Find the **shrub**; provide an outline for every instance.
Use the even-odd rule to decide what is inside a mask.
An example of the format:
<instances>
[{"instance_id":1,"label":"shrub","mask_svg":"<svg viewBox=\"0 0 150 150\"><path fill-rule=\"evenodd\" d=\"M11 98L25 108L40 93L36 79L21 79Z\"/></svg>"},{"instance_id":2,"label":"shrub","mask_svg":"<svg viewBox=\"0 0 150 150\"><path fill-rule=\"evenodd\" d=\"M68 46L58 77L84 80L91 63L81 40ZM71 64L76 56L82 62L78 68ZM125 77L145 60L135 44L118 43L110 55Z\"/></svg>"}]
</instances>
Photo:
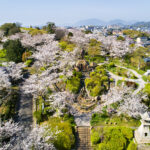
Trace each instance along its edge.
<instances>
[{"instance_id":1,"label":"shrub","mask_svg":"<svg viewBox=\"0 0 150 150\"><path fill-rule=\"evenodd\" d=\"M137 145L133 142L135 141L131 141L127 149L128 150L137 150Z\"/></svg>"},{"instance_id":2,"label":"shrub","mask_svg":"<svg viewBox=\"0 0 150 150\"><path fill-rule=\"evenodd\" d=\"M115 65L112 61L111 63L108 64L108 69L110 69L116 66Z\"/></svg>"},{"instance_id":3,"label":"shrub","mask_svg":"<svg viewBox=\"0 0 150 150\"><path fill-rule=\"evenodd\" d=\"M33 63L33 59L28 59L25 63L25 65L29 66Z\"/></svg>"},{"instance_id":4,"label":"shrub","mask_svg":"<svg viewBox=\"0 0 150 150\"><path fill-rule=\"evenodd\" d=\"M75 138L73 133L72 126L68 121L62 121L62 119L60 118L50 118L48 122L48 126L53 130L55 130L57 126L57 128L60 132L61 131L57 136L56 141L55 139L54 144L56 148L56 149L61 150L72 150L70 149L74 146L75 142Z\"/></svg>"},{"instance_id":5,"label":"shrub","mask_svg":"<svg viewBox=\"0 0 150 150\"><path fill-rule=\"evenodd\" d=\"M66 81L66 89L67 89L73 93L77 94L79 92L80 86L80 78L74 76L70 78Z\"/></svg>"},{"instance_id":6,"label":"shrub","mask_svg":"<svg viewBox=\"0 0 150 150\"><path fill-rule=\"evenodd\" d=\"M119 36L118 35L117 40L124 41L125 41L125 38L121 36Z\"/></svg>"},{"instance_id":7,"label":"shrub","mask_svg":"<svg viewBox=\"0 0 150 150\"><path fill-rule=\"evenodd\" d=\"M91 57L97 56L101 54L101 44L102 46L101 42L100 42L95 39L91 39L89 45L88 50L87 51L89 56L93 56Z\"/></svg>"},{"instance_id":8,"label":"shrub","mask_svg":"<svg viewBox=\"0 0 150 150\"><path fill-rule=\"evenodd\" d=\"M61 41L59 44L60 48L65 51L69 52L73 51L76 46L75 44L68 41Z\"/></svg>"},{"instance_id":9,"label":"shrub","mask_svg":"<svg viewBox=\"0 0 150 150\"><path fill-rule=\"evenodd\" d=\"M144 92L150 95L150 84L149 83L145 85Z\"/></svg>"},{"instance_id":10,"label":"shrub","mask_svg":"<svg viewBox=\"0 0 150 150\"><path fill-rule=\"evenodd\" d=\"M42 111L40 109L39 111L35 111L34 113L34 117L35 117L38 124L41 122L42 122Z\"/></svg>"},{"instance_id":11,"label":"shrub","mask_svg":"<svg viewBox=\"0 0 150 150\"><path fill-rule=\"evenodd\" d=\"M113 150L123 150L127 148L127 145L131 139L132 137L133 139L133 133L132 129L124 127L104 127L103 132L104 132L103 136L104 136L103 142L99 144L99 145L98 149L101 150L106 150L104 149Z\"/></svg>"},{"instance_id":12,"label":"shrub","mask_svg":"<svg viewBox=\"0 0 150 150\"><path fill-rule=\"evenodd\" d=\"M6 57L8 60L9 61L13 61L17 63L22 61L22 56L25 51L25 48L24 48L19 40L9 40L5 42L3 46L4 48L5 50L6 48Z\"/></svg>"},{"instance_id":13,"label":"shrub","mask_svg":"<svg viewBox=\"0 0 150 150\"><path fill-rule=\"evenodd\" d=\"M92 145L96 145L96 144L100 143L102 135L103 135L103 129L99 127L95 128L97 129L92 129L91 134L91 139Z\"/></svg>"},{"instance_id":14,"label":"shrub","mask_svg":"<svg viewBox=\"0 0 150 150\"><path fill-rule=\"evenodd\" d=\"M0 58L5 58L6 56L6 51L7 50L3 49L1 50L0 51Z\"/></svg>"},{"instance_id":15,"label":"shrub","mask_svg":"<svg viewBox=\"0 0 150 150\"><path fill-rule=\"evenodd\" d=\"M12 90L10 95L5 99L5 102L4 100L0 106L0 115L2 120L7 120L11 118L15 118L14 117L16 114L16 106L18 101L19 95L17 88L16 90ZM4 91L3 91L4 93L6 92Z\"/></svg>"},{"instance_id":16,"label":"shrub","mask_svg":"<svg viewBox=\"0 0 150 150\"><path fill-rule=\"evenodd\" d=\"M86 78L85 83L86 87L89 91L91 96L98 96L102 94L102 92L106 91L107 86L106 88L107 85L108 87L108 79L106 71L104 70L102 66L97 66L99 67L96 67L95 71L90 73L90 78Z\"/></svg>"}]
</instances>

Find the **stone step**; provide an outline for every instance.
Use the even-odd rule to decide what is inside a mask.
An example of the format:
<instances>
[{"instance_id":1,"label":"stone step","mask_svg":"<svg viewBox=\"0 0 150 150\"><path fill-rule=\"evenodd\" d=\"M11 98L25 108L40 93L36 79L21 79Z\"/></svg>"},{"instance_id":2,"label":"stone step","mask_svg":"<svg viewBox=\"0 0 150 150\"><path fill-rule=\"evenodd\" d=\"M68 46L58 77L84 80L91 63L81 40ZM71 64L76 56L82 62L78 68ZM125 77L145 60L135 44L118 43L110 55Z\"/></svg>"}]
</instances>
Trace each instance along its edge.
<instances>
[{"instance_id":1,"label":"stone step","mask_svg":"<svg viewBox=\"0 0 150 150\"><path fill-rule=\"evenodd\" d=\"M90 127L77 127L76 141L77 141L76 145L76 149L79 150L92 150L90 136Z\"/></svg>"}]
</instances>

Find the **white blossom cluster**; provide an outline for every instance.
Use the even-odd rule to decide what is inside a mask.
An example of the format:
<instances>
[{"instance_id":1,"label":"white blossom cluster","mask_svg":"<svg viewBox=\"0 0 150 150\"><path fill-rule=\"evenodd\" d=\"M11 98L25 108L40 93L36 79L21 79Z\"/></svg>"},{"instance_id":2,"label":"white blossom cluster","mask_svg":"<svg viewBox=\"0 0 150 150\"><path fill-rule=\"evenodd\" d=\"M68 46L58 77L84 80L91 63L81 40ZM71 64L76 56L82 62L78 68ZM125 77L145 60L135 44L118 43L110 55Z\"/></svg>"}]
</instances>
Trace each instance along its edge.
<instances>
[{"instance_id":1,"label":"white blossom cluster","mask_svg":"<svg viewBox=\"0 0 150 150\"><path fill-rule=\"evenodd\" d=\"M75 43L80 47L84 46L85 45L89 42L89 38L85 36L85 35L81 30L75 29L71 29L68 31L73 33L73 37L71 37L70 41L74 42Z\"/></svg>"},{"instance_id":2,"label":"white blossom cluster","mask_svg":"<svg viewBox=\"0 0 150 150\"><path fill-rule=\"evenodd\" d=\"M10 88L11 84L9 74L6 68L2 67L0 67L0 90L1 90L5 88L6 89Z\"/></svg>"},{"instance_id":3,"label":"white blossom cluster","mask_svg":"<svg viewBox=\"0 0 150 150\"><path fill-rule=\"evenodd\" d=\"M22 149L27 150L32 149L33 146L35 150L55 150L55 148L52 142L53 141L57 138L57 135L62 131L57 130L57 126L55 129L56 130L52 132L51 128L44 126L38 126L34 128L33 129L28 137L23 142L24 148Z\"/></svg>"},{"instance_id":4,"label":"white blossom cluster","mask_svg":"<svg viewBox=\"0 0 150 150\"><path fill-rule=\"evenodd\" d=\"M23 46L28 47L28 46L30 47L34 47L34 48L39 44L43 45L44 44L48 44L50 40L51 41L53 40L55 35L51 34L41 34L43 35L39 34L34 36L29 35L31 34L25 33L16 33L16 34L9 37L9 39L14 40L19 39L23 45Z\"/></svg>"},{"instance_id":5,"label":"white blossom cluster","mask_svg":"<svg viewBox=\"0 0 150 150\"><path fill-rule=\"evenodd\" d=\"M132 93L132 89L128 88L124 88L126 87L122 88L112 88L107 94L102 96L102 100L105 102L101 105L104 106L106 106L107 104L107 106L117 102L120 102L120 105L118 109L119 114L124 113L129 115L130 116L134 117L138 117L139 115L147 110L147 108L142 102L142 100L143 96L139 95L133 95Z\"/></svg>"},{"instance_id":6,"label":"white blossom cluster","mask_svg":"<svg viewBox=\"0 0 150 150\"><path fill-rule=\"evenodd\" d=\"M18 133L22 131L22 127L17 124L19 123L15 123L11 120L8 121L4 123L3 122L1 126L0 124L0 150L6 150L11 149L13 148L13 144L15 140L15 135L19 134ZM7 143L5 143L6 138L7 139L9 139L11 140Z\"/></svg>"},{"instance_id":7,"label":"white blossom cluster","mask_svg":"<svg viewBox=\"0 0 150 150\"><path fill-rule=\"evenodd\" d=\"M134 41L133 40L127 37L126 36L125 41L121 41L117 40L116 36L108 36L106 37L99 34L87 34L86 37L88 37L90 39L95 39L102 42L110 54L110 56L117 57L121 57L125 55L126 53L130 53L135 49L130 48L130 44Z\"/></svg>"}]
</instances>

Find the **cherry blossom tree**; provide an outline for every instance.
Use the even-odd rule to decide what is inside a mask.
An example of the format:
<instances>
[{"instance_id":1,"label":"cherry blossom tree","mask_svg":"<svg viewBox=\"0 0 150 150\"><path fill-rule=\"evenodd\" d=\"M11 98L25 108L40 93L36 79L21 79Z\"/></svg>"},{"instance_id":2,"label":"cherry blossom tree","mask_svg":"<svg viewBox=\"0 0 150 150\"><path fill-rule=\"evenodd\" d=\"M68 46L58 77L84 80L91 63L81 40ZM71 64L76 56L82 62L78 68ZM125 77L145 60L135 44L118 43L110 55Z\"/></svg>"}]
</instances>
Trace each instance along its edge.
<instances>
[{"instance_id":1,"label":"cherry blossom tree","mask_svg":"<svg viewBox=\"0 0 150 150\"><path fill-rule=\"evenodd\" d=\"M23 142L24 148L22 149L27 150L34 148L36 150L42 150L40 149L47 150L55 150L55 148L53 144L53 142L57 137L57 135L62 131L57 130L57 126L55 129L55 131L52 131L51 128L50 128L46 126L38 126L36 127L32 130L30 134Z\"/></svg>"},{"instance_id":2,"label":"cherry blossom tree","mask_svg":"<svg viewBox=\"0 0 150 150\"><path fill-rule=\"evenodd\" d=\"M11 120L10 120L6 122L1 124L0 127L0 150L6 150L11 149L13 148L13 144L15 140L16 135L20 132L22 131L22 127L17 124L19 123L15 123Z\"/></svg>"},{"instance_id":3,"label":"cherry blossom tree","mask_svg":"<svg viewBox=\"0 0 150 150\"><path fill-rule=\"evenodd\" d=\"M121 89L119 88L112 88L107 94L102 96L102 100L105 102L101 105L104 106L108 106L114 103L119 102L120 102L120 107L119 105L118 112L119 114L124 113L129 115L130 116L134 117L138 117L139 115L147 110L147 108L142 102L142 98L143 100L144 95L139 95L141 94L135 95L132 93L132 89L125 87L122 88Z\"/></svg>"}]
</instances>

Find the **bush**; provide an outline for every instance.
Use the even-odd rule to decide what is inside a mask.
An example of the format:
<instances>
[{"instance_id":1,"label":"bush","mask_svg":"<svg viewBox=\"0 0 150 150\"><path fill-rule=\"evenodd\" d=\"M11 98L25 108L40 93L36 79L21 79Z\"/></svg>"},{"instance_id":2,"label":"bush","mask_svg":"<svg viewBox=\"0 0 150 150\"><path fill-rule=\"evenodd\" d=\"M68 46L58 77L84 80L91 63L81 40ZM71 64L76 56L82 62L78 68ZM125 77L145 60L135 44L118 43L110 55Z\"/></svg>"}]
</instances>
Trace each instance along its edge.
<instances>
[{"instance_id":1,"label":"bush","mask_svg":"<svg viewBox=\"0 0 150 150\"><path fill-rule=\"evenodd\" d=\"M11 118L14 118L16 114L16 106L18 102L19 94L17 88L16 90L12 90L11 93L0 106L0 115L2 120L7 120ZM5 91L2 92L5 93Z\"/></svg>"},{"instance_id":2,"label":"bush","mask_svg":"<svg viewBox=\"0 0 150 150\"><path fill-rule=\"evenodd\" d=\"M117 40L124 41L125 41L125 38L121 36L119 36L118 35Z\"/></svg>"},{"instance_id":3,"label":"bush","mask_svg":"<svg viewBox=\"0 0 150 150\"><path fill-rule=\"evenodd\" d=\"M93 56L91 57L97 56L101 54L101 45L103 44L95 39L91 39L89 45L88 50L87 51L89 56Z\"/></svg>"},{"instance_id":4,"label":"bush","mask_svg":"<svg viewBox=\"0 0 150 150\"><path fill-rule=\"evenodd\" d=\"M80 78L74 76L72 77L66 81L66 89L67 89L73 93L77 94L79 92L80 86Z\"/></svg>"},{"instance_id":5,"label":"bush","mask_svg":"<svg viewBox=\"0 0 150 150\"><path fill-rule=\"evenodd\" d=\"M58 43L60 44L59 45L62 50L69 52L73 51L76 46L75 44L68 41L62 41Z\"/></svg>"},{"instance_id":6,"label":"bush","mask_svg":"<svg viewBox=\"0 0 150 150\"><path fill-rule=\"evenodd\" d=\"M91 134L91 139L92 145L95 145L101 142L101 138L103 134L103 132L102 128L98 127L96 129L92 129Z\"/></svg>"},{"instance_id":7,"label":"bush","mask_svg":"<svg viewBox=\"0 0 150 150\"><path fill-rule=\"evenodd\" d=\"M25 51L25 48L24 48L19 40L9 40L5 42L3 46L4 48L5 50L6 48L6 57L8 61L13 61L17 63L22 61L22 56Z\"/></svg>"},{"instance_id":8,"label":"bush","mask_svg":"<svg viewBox=\"0 0 150 150\"><path fill-rule=\"evenodd\" d=\"M106 150L104 149L113 150L122 150L126 149L128 144L133 137L133 133L132 129L124 127L104 127L103 132L104 132L103 135L103 142L99 144L98 149L101 150Z\"/></svg>"},{"instance_id":9,"label":"bush","mask_svg":"<svg viewBox=\"0 0 150 150\"><path fill-rule=\"evenodd\" d=\"M3 24L0 28L0 29L4 31L4 35L7 36L13 35L14 34L20 32L20 26L15 23L7 23Z\"/></svg>"},{"instance_id":10,"label":"bush","mask_svg":"<svg viewBox=\"0 0 150 150\"><path fill-rule=\"evenodd\" d=\"M72 126L68 121L62 121L62 119L60 118L50 118L48 122L48 126L53 130L55 131L56 130L56 126L58 130L61 131L57 136L56 141L55 139L54 144L56 148L56 149L61 150L72 150L70 149L74 146L75 142L75 138L73 133Z\"/></svg>"},{"instance_id":11,"label":"bush","mask_svg":"<svg viewBox=\"0 0 150 150\"><path fill-rule=\"evenodd\" d=\"M34 117L35 117L38 124L41 122L42 122L43 118L42 120L42 111L40 109L39 111L35 111L34 113Z\"/></svg>"},{"instance_id":12,"label":"bush","mask_svg":"<svg viewBox=\"0 0 150 150\"><path fill-rule=\"evenodd\" d=\"M0 58L5 58L6 56L6 51L7 50L3 49L1 50L0 51Z\"/></svg>"},{"instance_id":13,"label":"bush","mask_svg":"<svg viewBox=\"0 0 150 150\"><path fill-rule=\"evenodd\" d=\"M93 96L93 97L101 95L104 91L106 91L107 86L106 88L107 85L108 87L108 77L106 72L103 68L102 66L97 66L99 67L96 67L95 71L90 73L90 78L86 78L85 83L86 87L89 91L91 96Z\"/></svg>"},{"instance_id":14,"label":"bush","mask_svg":"<svg viewBox=\"0 0 150 150\"><path fill-rule=\"evenodd\" d=\"M25 65L29 66L33 63L33 59L28 59L25 63Z\"/></svg>"},{"instance_id":15,"label":"bush","mask_svg":"<svg viewBox=\"0 0 150 150\"><path fill-rule=\"evenodd\" d=\"M131 141L127 149L128 150L137 150L137 145L133 142L135 141Z\"/></svg>"}]
</instances>

